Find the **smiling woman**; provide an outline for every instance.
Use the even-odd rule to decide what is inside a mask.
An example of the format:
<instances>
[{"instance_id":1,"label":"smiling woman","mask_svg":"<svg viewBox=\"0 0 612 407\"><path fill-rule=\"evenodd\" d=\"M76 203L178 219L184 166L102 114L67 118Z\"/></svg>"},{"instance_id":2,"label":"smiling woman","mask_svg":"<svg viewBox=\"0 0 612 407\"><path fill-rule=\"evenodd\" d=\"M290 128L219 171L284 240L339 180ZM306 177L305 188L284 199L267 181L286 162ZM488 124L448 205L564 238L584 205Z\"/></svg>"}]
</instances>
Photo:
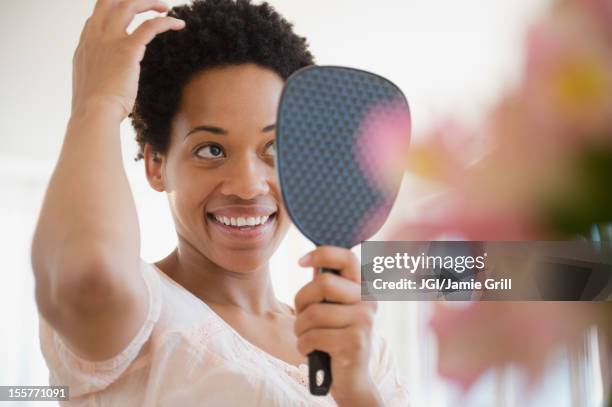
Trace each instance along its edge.
<instances>
[{"instance_id":1,"label":"smiling woman","mask_svg":"<svg viewBox=\"0 0 612 407\"><path fill-rule=\"evenodd\" d=\"M275 180L274 157L274 125L276 110L284 84L283 78L277 73L253 62L205 69L193 75L184 87L181 98L170 125L168 146L164 154L155 152L150 144L145 144L144 155L149 183L155 190L168 192L179 238L179 252L183 239L216 265L234 271L254 270L265 264L279 245L287 230L290 221L282 208L280 191ZM267 217L265 223L255 227L255 218ZM229 226L215 218L228 218Z\"/></svg>"},{"instance_id":2,"label":"smiling woman","mask_svg":"<svg viewBox=\"0 0 612 407\"><path fill-rule=\"evenodd\" d=\"M407 396L384 340L372 328L377 304L361 302L359 262L349 250L333 247L319 247L299 262L304 267L339 269L339 275L318 275L297 293L294 308L277 300L270 279L269 261L290 226L275 175L274 161L275 117L284 82L292 72L314 62L304 38L295 35L290 24L265 3L257 6L246 0L203 0L171 9L167 15L148 20L129 35L125 30L135 15L147 11L167 12L166 5L155 0L99 0L84 28L74 59L72 113L59 160L47 191L32 245L32 264L35 273L41 347L50 372L50 383L70 386L70 405L128 406L188 405L349 406L407 405ZM177 248L156 263L141 260L138 218L120 157L119 124L130 114L150 187L167 195L178 238ZM334 383L328 396L315 397L308 393L306 356L315 349L331 354ZM93 160L80 154L85 149L104 152Z\"/></svg>"}]
</instances>

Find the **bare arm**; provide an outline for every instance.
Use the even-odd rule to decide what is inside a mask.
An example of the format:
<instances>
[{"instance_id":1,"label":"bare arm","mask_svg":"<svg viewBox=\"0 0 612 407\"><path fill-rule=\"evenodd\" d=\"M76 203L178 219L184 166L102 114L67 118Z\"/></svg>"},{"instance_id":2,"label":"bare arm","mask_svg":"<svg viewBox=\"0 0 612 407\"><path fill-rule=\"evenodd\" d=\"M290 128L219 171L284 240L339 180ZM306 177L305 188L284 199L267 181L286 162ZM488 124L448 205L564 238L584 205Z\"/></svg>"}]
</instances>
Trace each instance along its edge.
<instances>
[{"instance_id":1,"label":"bare arm","mask_svg":"<svg viewBox=\"0 0 612 407\"><path fill-rule=\"evenodd\" d=\"M146 45L159 33L172 29L182 29L183 23L170 17L159 17L145 22L130 36L124 31L135 14L149 10L166 11L168 7L156 0L99 0L84 29L74 57L72 110L60 156L48 186L32 243L31 259L36 281L36 298L40 313L54 326L77 355L97 361L113 356L128 344L144 321L146 309L146 290L138 269L140 240L137 214L122 161L119 125L131 110L136 96L140 63Z\"/></svg>"}]
</instances>

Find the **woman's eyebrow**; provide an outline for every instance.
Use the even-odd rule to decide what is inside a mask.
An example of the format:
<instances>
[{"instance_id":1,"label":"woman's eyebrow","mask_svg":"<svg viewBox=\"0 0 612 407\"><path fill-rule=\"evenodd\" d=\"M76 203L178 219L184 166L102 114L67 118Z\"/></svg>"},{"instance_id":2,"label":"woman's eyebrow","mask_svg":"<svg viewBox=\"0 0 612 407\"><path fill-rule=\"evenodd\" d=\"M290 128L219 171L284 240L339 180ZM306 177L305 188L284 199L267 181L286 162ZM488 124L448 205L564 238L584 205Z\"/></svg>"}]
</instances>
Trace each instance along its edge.
<instances>
[{"instance_id":1,"label":"woman's eyebrow","mask_svg":"<svg viewBox=\"0 0 612 407\"><path fill-rule=\"evenodd\" d=\"M195 127L188 132L185 136L185 138L193 133L200 131L203 131L219 135L227 135L228 131L220 127L204 125L199 126ZM265 132L273 131L277 128L275 123L265 127L260 131Z\"/></svg>"},{"instance_id":2,"label":"woman's eyebrow","mask_svg":"<svg viewBox=\"0 0 612 407\"><path fill-rule=\"evenodd\" d=\"M185 136L185 138L192 134L199 131L203 131L208 132L214 134L222 135L226 135L227 134L227 130L217 127L213 126L202 125L195 127L188 132Z\"/></svg>"},{"instance_id":3,"label":"woman's eyebrow","mask_svg":"<svg viewBox=\"0 0 612 407\"><path fill-rule=\"evenodd\" d=\"M262 132L267 132L272 131L276 129L276 125L275 123L267 126L262 129Z\"/></svg>"}]
</instances>

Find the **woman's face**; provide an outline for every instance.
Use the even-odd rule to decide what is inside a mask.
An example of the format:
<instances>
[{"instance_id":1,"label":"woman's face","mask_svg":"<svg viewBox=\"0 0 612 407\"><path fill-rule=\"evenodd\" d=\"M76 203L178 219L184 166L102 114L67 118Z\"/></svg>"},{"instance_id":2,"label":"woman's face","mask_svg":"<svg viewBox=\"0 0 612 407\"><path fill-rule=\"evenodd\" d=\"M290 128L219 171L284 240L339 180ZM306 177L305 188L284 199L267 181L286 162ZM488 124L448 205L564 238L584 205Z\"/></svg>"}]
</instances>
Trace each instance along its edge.
<instances>
[{"instance_id":1,"label":"woman's face","mask_svg":"<svg viewBox=\"0 0 612 407\"><path fill-rule=\"evenodd\" d=\"M149 147L144 150L149 181L155 189L167 192L174 221L180 238L214 263L227 270L242 272L253 270L265 264L279 245L289 226L289 220L283 207L274 169L276 112L284 82L280 76L272 71L253 64L243 64L205 70L190 80L183 90L181 103L172 123L170 144L167 153L156 162Z\"/></svg>"}]
</instances>

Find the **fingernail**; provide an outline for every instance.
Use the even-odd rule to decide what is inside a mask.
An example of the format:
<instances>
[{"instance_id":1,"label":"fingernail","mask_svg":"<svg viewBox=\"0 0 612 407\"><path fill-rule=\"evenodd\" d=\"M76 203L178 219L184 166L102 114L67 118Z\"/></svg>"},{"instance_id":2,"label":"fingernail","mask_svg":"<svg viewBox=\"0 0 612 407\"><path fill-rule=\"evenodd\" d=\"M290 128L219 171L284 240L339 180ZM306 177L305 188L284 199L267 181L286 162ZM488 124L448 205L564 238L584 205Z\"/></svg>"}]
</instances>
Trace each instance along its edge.
<instances>
[{"instance_id":1,"label":"fingernail","mask_svg":"<svg viewBox=\"0 0 612 407\"><path fill-rule=\"evenodd\" d=\"M311 254L309 253L299 259L299 264L303 266L307 265L311 258Z\"/></svg>"}]
</instances>

